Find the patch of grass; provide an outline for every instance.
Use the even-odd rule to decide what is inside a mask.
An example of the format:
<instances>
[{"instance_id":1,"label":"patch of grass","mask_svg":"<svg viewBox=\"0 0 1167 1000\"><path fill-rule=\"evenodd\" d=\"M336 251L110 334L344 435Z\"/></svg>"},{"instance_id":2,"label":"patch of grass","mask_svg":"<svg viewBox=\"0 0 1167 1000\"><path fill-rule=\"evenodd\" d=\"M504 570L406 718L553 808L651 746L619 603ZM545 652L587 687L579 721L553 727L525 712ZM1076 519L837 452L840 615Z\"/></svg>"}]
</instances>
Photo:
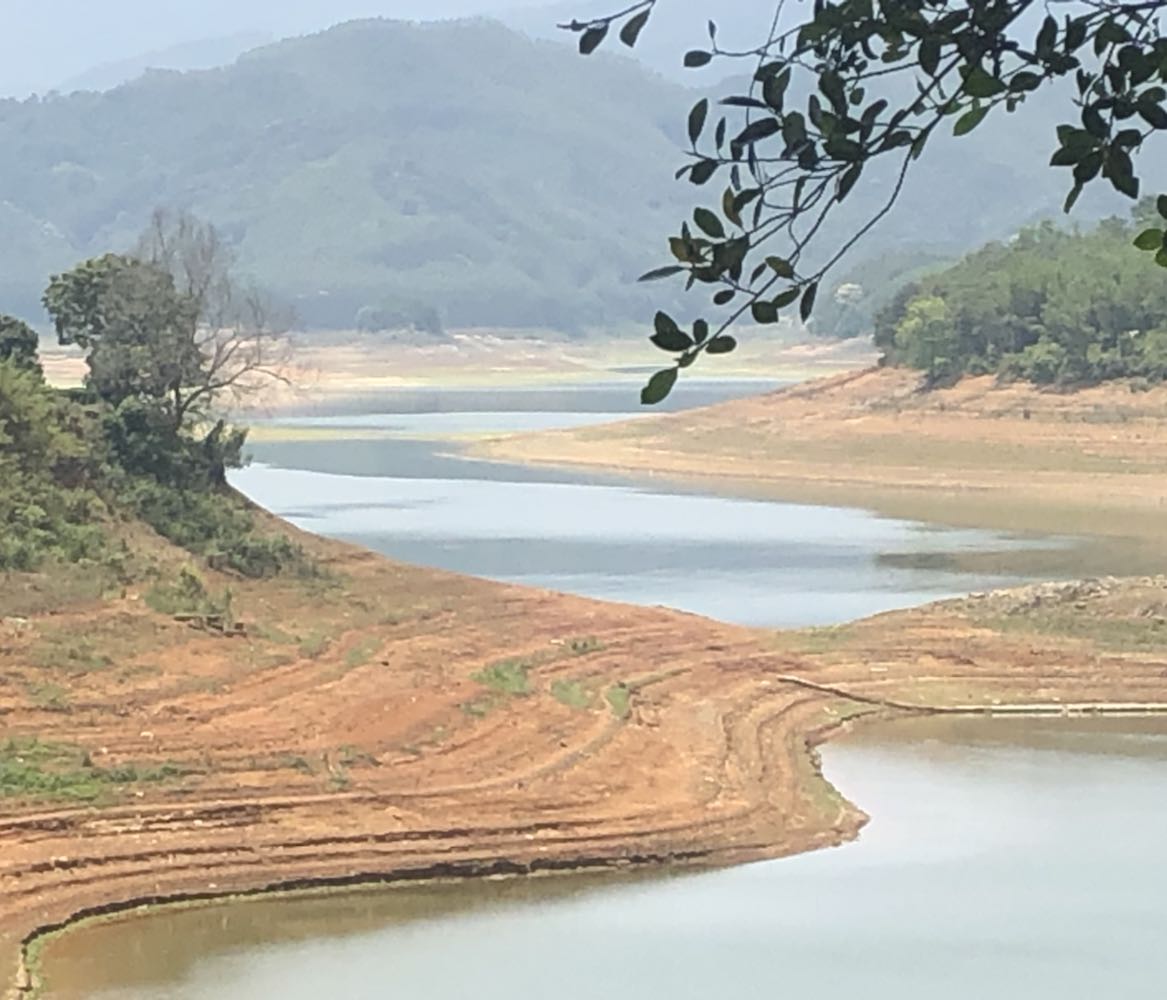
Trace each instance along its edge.
<instances>
[{"instance_id":1,"label":"patch of grass","mask_svg":"<svg viewBox=\"0 0 1167 1000\"><path fill-rule=\"evenodd\" d=\"M264 624L258 624L251 627L250 631L256 638L279 645L296 645L299 641L295 636L274 625Z\"/></svg>"},{"instance_id":2,"label":"patch of grass","mask_svg":"<svg viewBox=\"0 0 1167 1000\"><path fill-rule=\"evenodd\" d=\"M830 626L826 627L803 629L798 631L780 633L777 637L778 644L782 649L797 653L811 654L828 652L838 648L853 637L853 631L847 626Z\"/></svg>"},{"instance_id":3,"label":"patch of grass","mask_svg":"<svg viewBox=\"0 0 1167 1000\"><path fill-rule=\"evenodd\" d=\"M30 684L27 689L30 700L36 707L51 711L68 711L70 704L69 692L62 686L51 682Z\"/></svg>"},{"instance_id":4,"label":"patch of grass","mask_svg":"<svg viewBox=\"0 0 1167 1000\"><path fill-rule=\"evenodd\" d=\"M573 709L584 710L592 708L596 699L596 691L579 680L565 680L561 679L553 682L551 686L551 694L559 702Z\"/></svg>"},{"instance_id":5,"label":"patch of grass","mask_svg":"<svg viewBox=\"0 0 1167 1000\"><path fill-rule=\"evenodd\" d=\"M465 714L475 718L484 718L495 708L502 703L502 697L496 693L490 693L462 703L460 707Z\"/></svg>"},{"instance_id":6,"label":"patch of grass","mask_svg":"<svg viewBox=\"0 0 1167 1000\"><path fill-rule=\"evenodd\" d=\"M366 664L381 648L382 642L378 636L368 636L349 649L345 656L345 665L351 670Z\"/></svg>"},{"instance_id":7,"label":"patch of grass","mask_svg":"<svg viewBox=\"0 0 1167 1000\"><path fill-rule=\"evenodd\" d=\"M380 763L375 756L352 745L343 745L338 750L338 758L340 763L343 767L362 766L380 766Z\"/></svg>"},{"instance_id":8,"label":"patch of grass","mask_svg":"<svg viewBox=\"0 0 1167 1000\"><path fill-rule=\"evenodd\" d=\"M0 797L76 801L93 801L113 796L127 785L168 781L191 773L189 769L177 763L167 762L145 766L126 764L111 768L102 768L95 766L88 752L79 746L41 741L35 737L8 740L0 746Z\"/></svg>"},{"instance_id":9,"label":"patch of grass","mask_svg":"<svg viewBox=\"0 0 1167 1000\"><path fill-rule=\"evenodd\" d=\"M320 630L315 630L299 641L299 652L302 657L308 659L317 659L331 646L331 637Z\"/></svg>"},{"instance_id":10,"label":"patch of grass","mask_svg":"<svg viewBox=\"0 0 1167 1000\"><path fill-rule=\"evenodd\" d=\"M631 712L631 701L632 693L628 686L621 681L608 688L605 692L605 699L614 716L618 719L623 720L627 719Z\"/></svg>"},{"instance_id":11,"label":"patch of grass","mask_svg":"<svg viewBox=\"0 0 1167 1000\"><path fill-rule=\"evenodd\" d=\"M1167 617L1104 617L1089 610L1076 611L1072 608L1058 608L1047 611L1042 610L1020 615L1008 615L974 618L975 624L1001 632L1038 634L1056 638L1089 641L1100 649L1123 652L1143 651L1148 652L1160 651L1167 647Z\"/></svg>"},{"instance_id":12,"label":"patch of grass","mask_svg":"<svg viewBox=\"0 0 1167 1000\"><path fill-rule=\"evenodd\" d=\"M506 660L491 665L472 675L472 679L501 694L512 696L525 696L530 694L530 680L529 676L532 664L523 660Z\"/></svg>"},{"instance_id":13,"label":"patch of grass","mask_svg":"<svg viewBox=\"0 0 1167 1000\"><path fill-rule=\"evenodd\" d=\"M58 635L44 637L31 649L31 658L34 665L42 668L61 671L70 674L81 674L105 669L113 664L113 660L103 652L99 652L98 645L92 638Z\"/></svg>"}]
</instances>

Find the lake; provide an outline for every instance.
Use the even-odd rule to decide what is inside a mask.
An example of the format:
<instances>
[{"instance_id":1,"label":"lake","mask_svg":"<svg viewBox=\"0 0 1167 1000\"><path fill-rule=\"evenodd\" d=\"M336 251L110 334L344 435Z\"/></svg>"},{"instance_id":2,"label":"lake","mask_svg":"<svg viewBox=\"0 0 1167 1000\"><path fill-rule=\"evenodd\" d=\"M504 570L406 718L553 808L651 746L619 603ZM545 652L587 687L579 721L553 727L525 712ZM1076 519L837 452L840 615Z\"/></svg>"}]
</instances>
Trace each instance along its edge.
<instances>
[{"instance_id":1,"label":"lake","mask_svg":"<svg viewBox=\"0 0 1167 1000\"><path fill-rule=\"evenodd\" d=\"M214 1000L402 997L411 1000L580 1000L594 998L679 1000L867 997L883 1000L1159 998L1167 975L1167 868L1161 856L1167 832L1167 720L1125 721L914 720L860 733L823 749L825 774L874 818L858 842L835 850L711 873L619 881L593 878L495 881L232 903L86 926L49 944L44 958L56 1000ZM555 412L536 394L425 394L387 410L285 420L326 438L256 443L254 465L233 477L249 495L311 530L367 544L396 558L598 597L671 606L759 626L822 624L1018 579L961 573L961 552L1063 545L1064 541L936 529L853 510L719 498L694 490L472 462L457 455L457 438L505 430L580 425L626 412L628 394L607 386L558 401ZM712 396L757 387L707 389Z\"/></svg>"},{"instance_id":2,"label":"lake","mask_svg":"<svg viewBox=\"0 0 1167 1000\"><path fill-rule=\"evenodd\" d=\"M283 421L284 427L328 435L317 439L262 441L249 447L255 463L231 476L234 483L259 503L308 530L355 542L402 560L480 576L611 600L674 607L741 624L782 627L829 624L953 595L1021 582L1024 577L961 572L961 553L1064 546L1064 540L1011 538L989 532L946 529L881 517L861 510L716 497L674 485L653 487L609 477L473 461L458 455L460 437L582 425L632 416L633 388L600 387L556 389L559 410L547 410L547 391L427 392L394 402L394 412L297 417ZM680 398L701 404L758 390L754 382L698 385L699 392Z\"/></svg>"}]
</instances>

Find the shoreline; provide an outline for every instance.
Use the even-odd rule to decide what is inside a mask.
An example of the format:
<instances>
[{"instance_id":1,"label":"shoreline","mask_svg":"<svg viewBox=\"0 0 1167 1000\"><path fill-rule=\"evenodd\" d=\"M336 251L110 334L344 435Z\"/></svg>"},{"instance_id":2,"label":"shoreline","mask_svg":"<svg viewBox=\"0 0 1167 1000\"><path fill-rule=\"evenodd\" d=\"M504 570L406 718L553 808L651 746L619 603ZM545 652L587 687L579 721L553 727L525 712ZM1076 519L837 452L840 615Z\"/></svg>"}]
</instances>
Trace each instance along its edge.
<instances>
[{"instance_id":1,"label":"shoreline","mask_svg":"<svg viewBox=\"0 0 1167 1000\"><path fill-rule=\"evenodd\" d=\"M774 860L843 845L858 838L870 817L851 802L855 824L823 841L763 855L715 860L705 851L609 858L584 856L560 859L537 859L524 863L505 857L330 877L304 876L229 892L192 892L163 897L145 897L101 904L74 912L58 922L33 929L21 942L18 965L12 992L4 1000L29 1000L40 995L44 984L42 949L54 938L90 924L147 919L162 910L196 908L215 908L255 899L292 901L360 892L384 892L396 888L467 884L480 881L550 879L565 882L583 877L631 876L654 878L664 874L709 871L751 861ZM1167 717L1167 702L1137 705L1113 704L922 707L887 703L847 694L842 697L873 706L874 711L808 735L807 749L818 777L825 781L817 748L858 727L865 729L912 717L1009 718L1013 719ZM807 684L798 678L780 678L793 685ZM828 694L832 690L808 683Z\"/></svg>"},{"instance_id":2,"label":"shoreline","mask_svg":"<svg viewBox=\"0 0 1167 1000\"><path fill-rule=\"evenodd\" d=\"M893 612L835 627L781 632L732 626L680 612L599 602L396 564L363 550L284 527L323 564L321 578L251 584L209 574L213 587L230 586L249 625L244 641L206 635L149 609L140 592L21 620L0 619L0 666L13 683L0 691L0 725L9 741L32 739L31 751L67 743L105 767L139 775L89 803L1 800L0 950L13 965L7 998L29 997L40 929L73 927L76 915L178 900L221 900L311 883L336 889L412 873L461 873L473 877L577 868L714 867L799 853L853 839L867 818L823 777L815 748L847 728L911 713L1018 716L1167 710L1167 661L1159 625L1167 621L1167 578L1151 577L1017 588ZM43 665L53 655L74 664L57 696L41 692ZM91 665L74 635L97 637L111 662Z\"/></svg>"}]
</instances>

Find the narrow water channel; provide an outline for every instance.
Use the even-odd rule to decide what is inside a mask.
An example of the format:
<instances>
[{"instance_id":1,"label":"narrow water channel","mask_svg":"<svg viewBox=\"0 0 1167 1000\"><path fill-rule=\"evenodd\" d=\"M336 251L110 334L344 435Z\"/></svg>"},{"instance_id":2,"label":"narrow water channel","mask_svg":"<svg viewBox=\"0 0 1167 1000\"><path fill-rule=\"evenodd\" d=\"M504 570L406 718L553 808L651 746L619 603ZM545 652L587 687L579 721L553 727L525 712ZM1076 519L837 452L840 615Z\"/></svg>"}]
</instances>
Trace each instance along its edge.
<instances>
[{"instance_id":1,"label":"narrow water channel","mask_svg":"<svg viewBox=\"0 0 1167 1000\"><path fill-rule=\"evenodd\" d=\"M1167 981L1167 868L1162 859L1167 833L1167 721L943 722L924 720L885 727L824 748L825 773L874 819L857 843L832 851L713 873L634 881L535 879L258 901L178 911L84 927L49 944L45 957L50 997L60 1000L219 1000L353 998L524 1000L679 1000L872 997L876 1000L1159 998ZM458 457L453 435L611 419L626 398L591 390L548 412L529 396L432 396L401 411L304 418L317 438L272 440L253 446L257 462L235 480L252 497L310 529L362 542L398 558L600 597L669 605L760 626L820 624L1018 579L971 576L945 561L962 550L1062 544L933 529L850 510L740 501L620 482L469 462Z\"/></svg>"}]
</instances>

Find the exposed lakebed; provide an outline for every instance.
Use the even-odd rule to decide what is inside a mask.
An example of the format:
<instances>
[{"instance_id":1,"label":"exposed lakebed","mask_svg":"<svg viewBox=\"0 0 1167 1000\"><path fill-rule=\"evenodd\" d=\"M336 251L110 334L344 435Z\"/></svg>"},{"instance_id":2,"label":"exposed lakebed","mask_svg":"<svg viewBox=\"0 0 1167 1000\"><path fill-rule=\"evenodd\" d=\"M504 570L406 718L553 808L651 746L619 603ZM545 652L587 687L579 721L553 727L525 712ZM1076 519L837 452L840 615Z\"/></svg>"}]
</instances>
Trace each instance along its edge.
<instances>
[{"instance_id":1,"label":"exposed lakebed","mask_svg":"<svg viewBox=\"0 0 1167 1000\"><path fill-rule=\"evenodd\" d=\"M685 1000L867 996L881 999L1158 997L1167 968L1167 868L1161 862L1167 815L1163 786L1167 721L967 722L919 720L881 728L824 748L825 773L874 818L858 842L834 851L707 874L629 882L545 879L418 887L176 910L81 928L49 944L45 957L51 996L100 1000L373 997L578 999L604 996ZM440 394L418 412L305 418L317 438L256 444L256 464L236 477L243 490L306 528L368 544L398 558L604 598L663 604L755 625L821 624L1013 580L967 575L946 564L945 556L973 549L1061 544L926 527L842 509L734 500L605 480L470 462L458 457L450 436L610 420L628 398L609 389L603 398L584 392L555 414L533 397L492 395L476 403Z\"/></svg>"}]
</instances>

